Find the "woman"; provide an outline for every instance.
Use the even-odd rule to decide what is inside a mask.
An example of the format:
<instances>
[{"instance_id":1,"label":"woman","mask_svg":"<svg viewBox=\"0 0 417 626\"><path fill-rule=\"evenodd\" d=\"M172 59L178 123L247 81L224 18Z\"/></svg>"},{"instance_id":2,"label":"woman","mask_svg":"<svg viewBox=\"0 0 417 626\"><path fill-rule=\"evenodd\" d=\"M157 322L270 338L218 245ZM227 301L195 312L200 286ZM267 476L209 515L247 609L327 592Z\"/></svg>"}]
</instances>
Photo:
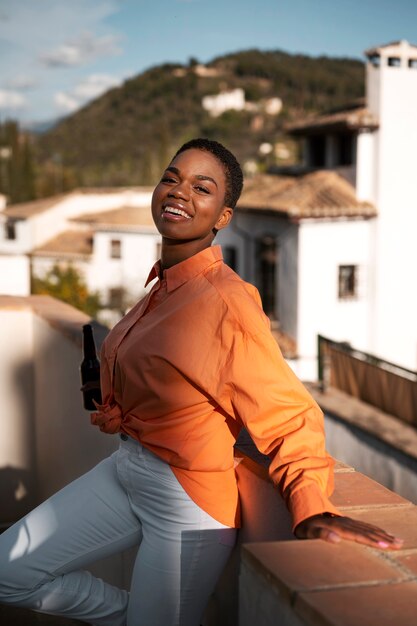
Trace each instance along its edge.
<instances>
[{"instance_id":1,"label":"woman","mask_svg":"<svg viewBox=\"0 0 417 626\"><path fill-rule=\"evenodd\" d=\"M198 138L180 147L153 193L152 216L162 237L161 260L152 269L148 280L157 279L149 294L134 307L109 334L102 349L102 390L104 402L91 419L103 432L120 434L120 449L93 470L56 494L2 536L0 550L2 564L0 601L63 615L100 625L157 626L197 626L209 596L231 552L239 520L238 494L233 466L233 443L243 423L261 451L271 456L271 477L280 489L292 513L297 538L321 538L335 543L345 538L372 546L399 548L401 542L381 529L341 516L328 500L332 479L332 461L325 453L322 417L318 407L286 365L271 334L256 291L222 262L219 246L210 247L217 231L228 226L242 187L242 173L234 156L219 143ZM105 584L81 569L91 561L140 543L130 593Z\"/></svg>"}]
</instances>

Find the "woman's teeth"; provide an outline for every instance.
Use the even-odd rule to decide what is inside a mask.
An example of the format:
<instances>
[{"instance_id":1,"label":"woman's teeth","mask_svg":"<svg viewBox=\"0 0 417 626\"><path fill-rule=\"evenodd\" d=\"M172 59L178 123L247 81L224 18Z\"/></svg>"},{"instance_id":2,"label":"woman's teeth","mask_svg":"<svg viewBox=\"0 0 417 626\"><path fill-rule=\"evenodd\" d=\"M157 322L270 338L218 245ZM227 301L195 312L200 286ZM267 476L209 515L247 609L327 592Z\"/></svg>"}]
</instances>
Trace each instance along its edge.
<instances>
[{"instance_id":1,"label":"woman's teeth","mask_svg":"<svg viewBox=\"0 0 417 626\"><path fill-rule=\"evenodd\" d=\"M186 212L176 208L170 207L165 207L164 209L164 213L171 213L173 214L182 216L188 219L191 219L191 216L186 213Z\"/></svg>"}]
</instances>

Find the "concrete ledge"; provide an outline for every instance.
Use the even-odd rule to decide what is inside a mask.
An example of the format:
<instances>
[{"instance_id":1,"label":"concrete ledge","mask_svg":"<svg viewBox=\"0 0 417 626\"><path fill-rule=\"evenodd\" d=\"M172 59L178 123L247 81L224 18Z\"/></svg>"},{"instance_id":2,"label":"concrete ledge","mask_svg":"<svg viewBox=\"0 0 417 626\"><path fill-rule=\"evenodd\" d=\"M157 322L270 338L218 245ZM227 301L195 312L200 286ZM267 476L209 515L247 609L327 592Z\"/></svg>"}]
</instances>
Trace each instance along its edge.
<instances>
[{"instance_id":1,"label":"concrete ledge","mask_svg":"<svg viewBox=\"0 0 417 626\"><path fill-rule=\"evenodd\" d=\"M341 419L345 422L373 436L377 435L380 440L413 459L417 460L417 431L414 427L383 411L332 387L328 388L325 393L321 392L317 385L307 384L306 386L324 412L337 419Z\"/></svg>"},{"instance_id":2,"label":"concrete ledge","mask_svg":"<svg viewBox=\"0 0 417 626\"><path fill-rule=\"evenodd\" d=\"M93 327L97 348L101 347L102 342L109 331L109 329L96 321L91 319L88 315L72 306L52 297L44 295L33 295L24 297L0 295L0 310L4 309L21 310L29 309L38 316L45 320L49 325L60 332L78 346L81 347L82 343L82 326L90 322Z\"/></svg>"},{"instance_id":3,"label":"concrete ledge","mask_svg":"<svg viewBox=\"0 0 417 626\"><path fill-rule=\"evenodd\" d=\"M390 626L397 624L404 626L417 626L417 506L348 466L338 463L335 470L335 490L331 501L347 515L379 526L406 540L401 551L381 551L345 541L335 545L316 540L300 541L274 541L250 543L242 546L239 586L239 626L274 626L348 626ZM269 482L267 468L258 464L255 471L253 459L244 458L241 471L254 471L259 481ZM258 509L258 517L265 512Z\"/></svg>"}]
</instances>

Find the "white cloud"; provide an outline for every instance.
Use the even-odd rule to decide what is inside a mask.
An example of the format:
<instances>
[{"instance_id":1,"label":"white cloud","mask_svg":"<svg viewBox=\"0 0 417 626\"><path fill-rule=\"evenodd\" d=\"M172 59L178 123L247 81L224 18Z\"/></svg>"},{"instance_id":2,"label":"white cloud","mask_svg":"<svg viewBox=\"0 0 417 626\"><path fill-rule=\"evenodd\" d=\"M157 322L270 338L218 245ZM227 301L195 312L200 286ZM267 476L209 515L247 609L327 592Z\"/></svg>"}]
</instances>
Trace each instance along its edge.
<instances>
[{"instance_id":1,"label":"white cloud","mask_svg":"<svg viewBox=\"0 0 417 626\"><path fill-rule=\"evenodd\" d=\"M67 113L71 113L75 111L80 105L79 101L75 98L64 92L57 92L54 97L55 103L61 111L63 111Z\"/></svg>"},{"instance_id":2,"label":"white cloud","mask_svg":"<svg viewBox=\"0 0 417 626\"><path fill-rule=\"evenodd\" d=\"M92 74L79 83L72 91L68 92L61 91L55 94L54 100L56 105L62 110L68 113L73 112L90 100L98 97L109 89L121 85L122 79L106 74Z\"/></svg>"},{"instance_id":3,"label":"white cloud","mask_svg":"<svg viewBox=\"0 0 417 626\"><path fill-rule=\"evenodd\" d=\"M120 85L122 81L118 78L107 74L92 74L76 86L74 90L74 95L79 98L85 100L98 97L99 96L109 89Z\"/></svg>"},{"instance_id":4,"label":"white cloud","mask_svg":"<svg viewBox=\"0 0 417 626\"><path fill-rule=\"evenodd\" d=\"M41 60L46 66L59 67L78 66L102 56L112 56L121 52L117 44L118 39L113 35L107 35L99 37L90 32L85 32L76 39L70 42L65 43L50 51L41 55Z\"/></svg>"},{"instance_id":5,"label":"white cloud","mask_svg":"<svg viewBox=\"0 0 417 626\"><path fill-rule=\"evenodd\" d=\"M19 92L11 90L0 90L0 109L20 109L26 106L27 103L26 100Z\"/></svg>"}]
</instances>

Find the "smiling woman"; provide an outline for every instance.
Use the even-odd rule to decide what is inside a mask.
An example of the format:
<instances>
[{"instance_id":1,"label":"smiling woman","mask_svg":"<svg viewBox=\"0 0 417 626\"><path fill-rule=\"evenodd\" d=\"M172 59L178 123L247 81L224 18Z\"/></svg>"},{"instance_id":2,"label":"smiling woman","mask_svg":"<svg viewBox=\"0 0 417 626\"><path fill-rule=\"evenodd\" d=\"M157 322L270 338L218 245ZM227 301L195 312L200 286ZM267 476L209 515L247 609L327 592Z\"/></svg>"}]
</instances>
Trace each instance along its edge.
<instances>
[{"instance_id":1,"label":"smiling woman","mask_svg":"<svg viewBox=\"0 0 417 626\"><path fill-rule=\"evenodd\" d=\"M167 268L197 253L211 245L217 231L227 226L233 215L232 199L227 192L227 178L223 164L210 152L201 147L207 144L201 140L186 144L187 148L180 150L164 173L160 182L155 189L152 200L152 213L155 224L162 237L162 267Z\"/></svg>"},{"instance_id":2,"label":"smiling woman","mask_svg":"<svg viewBox=\"0 0 417 626\"><path fill-rule=\"evenodd\" d=\"M157 279L149 293L131 309L106 337L101 354L101 388L103 403L90 418L104 433L120 435L120 449L85 475L63 489L0 536L0 601L106 626L198 626L209 597L233 549L240 520L238 487L234 469L233 446L242 426L246 427L260 451L271 457L270 473L291 511L295 535L336 542L344 538L383 548L399 548L401 542L382 530L341 516L327 498L331 494L333 461L325 452L322 412L282 358L255 288L241 280L223 261L220 246L212 246L216 231L228 225L242 187L242 173L234 155L213 140L197 139L182 146L168 166L153 194L152 213L162 239L161 258L151 270L148 281ZM138 548L130 592L110 586L82 569L91 562L137 544Z\"/></svg>"}]
</instances>

